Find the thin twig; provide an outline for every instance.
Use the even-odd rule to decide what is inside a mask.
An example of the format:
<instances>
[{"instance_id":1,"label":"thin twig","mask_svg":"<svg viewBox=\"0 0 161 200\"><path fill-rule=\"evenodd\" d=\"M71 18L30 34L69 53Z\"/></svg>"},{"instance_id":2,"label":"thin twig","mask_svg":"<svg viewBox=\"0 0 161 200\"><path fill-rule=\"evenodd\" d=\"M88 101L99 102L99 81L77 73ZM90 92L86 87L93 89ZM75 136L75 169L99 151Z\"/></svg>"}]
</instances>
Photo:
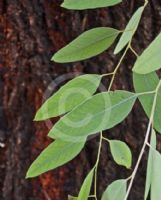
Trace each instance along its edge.
<instances>
[{"instance_id":1,"label":"thin twig","mask_svg":"<svg viewBox=\"0 0 161 200\"><path fill-rule=\"evenodd\" d=\"M116 67L114 71L111 79L110 84L108 88L108 91L110 91L115 78L117 72L126 54L129 48L130 44L131 43L129 43L124 52Z\"/></svg>"},{"instance_id":2,"label":"thin twig","mask_svg":"<svg viewBox=\"0 0 161 200\"><path fill-rule=\"evenodd\" d=\"M113 75L113 72L109 73L103 74L101 76L103 77Z\"/></svg>"},{"instance_id":3,"label":"thin twig","mask_svg":"<svg viewBox=\"0 0 161 200\"><path fill-rule=\"evenodd\" d=\"M102 144L102 138L103 140L102 135L102 130L100 133L100 140L98 150L97 158L95 166L95 174L94 189L94 195L96 200L97 200L97 171L100 157Z\"/></svg>"},{"instance_id":4,"label":"thin twig","mask_svg":"<svg viewBox=\"0 0 161 200\"><path fill-rule=\"evenodd\" d=\"M139 56L136 51L135 51L131 45L131 43L129 47L133 54L137 57L139 57Z\"/></svg>"},{"instance_id":5,"label":"thin twig","mask_svg":"<svg viewBox=\"0 0 161 200\"><path fill-rule=\"evenodd\" d=\"M147 129L145 138L144 143L143 145L137 161L136 165L132 174L131 178L127 191L126 195L124 200L127 200L128 197L133 183L135 177L138 170L138 168L143 156L145 148L147 144L151 129L151 124L152 126L155 111L157 98L158 94L158 91L161 85L161 80L160 80L156 88L155 94L152 107L150 118L148 125L148 128Z\"/></svg>"}]
</instances>

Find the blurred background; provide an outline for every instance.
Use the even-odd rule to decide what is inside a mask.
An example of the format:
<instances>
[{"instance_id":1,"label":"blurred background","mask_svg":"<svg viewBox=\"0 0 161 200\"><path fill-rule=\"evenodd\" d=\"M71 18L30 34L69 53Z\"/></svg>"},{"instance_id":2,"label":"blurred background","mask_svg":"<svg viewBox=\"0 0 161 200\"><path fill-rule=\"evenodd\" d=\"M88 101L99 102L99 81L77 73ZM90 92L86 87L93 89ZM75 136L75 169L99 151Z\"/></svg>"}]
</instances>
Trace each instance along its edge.
<instances>
[{"instance_id":1,"label":"blurred background","mask_svg":"<svg viewBox=\"0 0 161 200\"><path fill-rule=\"evenodd\" d=\"M39 154L50 142L47 136L48 131L58 119L54 119L49 122L32 122L36 111L47 97L55 92L59 87L70 79L82 73L107 73L113 71L121 55L113 56L113 47L99 56L88 60L71 64L58 64L50 61L51 57L55 52L84 31L94 27L103 26L113 27L119 29L124 29L128 21L136 9L144 3L143 0L123 0L122 4L109 8L81 11L71 11L63 9L59 5L63 2L59 0L0 0L0 200L67 200L67 194L77 195L84 177L95 162L98 145L98 138L96 137L88 141L86 146L79 156L68 164L53 171L44 174L36 178L25 180L25 175L28 168L32 162ZM120 139L127 142L133 153L133 165L135 164L144 136L147 123L147 119L138 101L132 112L126 120L114 129L105 132L109 138ZM161 0L149 0L149 4L145 11L138 30L133 41L133 48L140 54L145 47L153 40L160 31L161 27ZM101 161L99 167L98 179L99 197L107 185L116 179L128 177L132 171L119 166L114 163L106 143L102 147ZM114 83L113 89L120 89L133 90L131 75L131 69L135 59L134 55L129 51L121 67ZM129 200L139 200L143 199L144 184L146 172L146 167L147 154L146 152L134 184ZM103 83L106 87L109 82L109 78L104 78Z\"/></svg>"}]
</instances>

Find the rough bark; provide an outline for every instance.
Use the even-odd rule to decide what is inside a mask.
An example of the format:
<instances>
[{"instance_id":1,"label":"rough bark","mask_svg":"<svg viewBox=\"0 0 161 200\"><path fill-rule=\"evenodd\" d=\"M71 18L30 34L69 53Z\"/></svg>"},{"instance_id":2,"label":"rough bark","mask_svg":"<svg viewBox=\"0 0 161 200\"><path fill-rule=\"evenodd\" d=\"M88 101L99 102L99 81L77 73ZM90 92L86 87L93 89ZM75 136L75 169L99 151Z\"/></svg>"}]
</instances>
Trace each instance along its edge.
<instances>
[{"instance_id":1,"label":"rough bark","mask_svg":"<svg viewBox=\"0 0 161 200\"><path fill-rule=\"evenodd\" d=\"M86 147L76 159L64 166L58 169L31 180L25 180L25 174L27 169L31 163L36 157L50 142L46 135L50 127L57 119L49 123L35 123L32 120L36 111L42 103L43 99L44 93L53 80L63 74L71 73L106 73L113 70L120 56L114 56L110 50L94 58L81 62L70 64L59 65L50 61L52 54L82 32L90 28L100 26L111 26L116 28L123 29L131 16L138 6L142 5L143 1L125 1L121 4L112 8L84 11L68 11L59 7L61 1L55 0L0 0L0 119L1 120L0 129L0 200L42 200L46 199L63 200L67 199L67 194L71 194L76 195L83 180L85 175L93 165L95 161L98 145L98 138L88 141ZM135 163L143 141L147 120L139 104L137 104L132 113L123 123L116 128L106 132L110 138L120 138L128 143L133 152L133 165ZM139 54L160 31L161 21L161 2L157 0L150 0L149 4L144 13L139 29L133 41L133 46ZM101 160L99 167L99 177L98 181L99 195L102 193L107 184L118 178L124 178L130 175L133 170L127 170L122 167L117 166L112 159L107 144L103 144ZM113 89L119 88L132 90L131 70L135 57L129 52L120 69L113 86ZM139 200L143 199L144 184L146 171L145 164L147 155L146 153L135 180L133 189L129 199L133 200L135 199ZM103 84L107 85L109 80L105 79Z\"/></svg>"}]
</instances>

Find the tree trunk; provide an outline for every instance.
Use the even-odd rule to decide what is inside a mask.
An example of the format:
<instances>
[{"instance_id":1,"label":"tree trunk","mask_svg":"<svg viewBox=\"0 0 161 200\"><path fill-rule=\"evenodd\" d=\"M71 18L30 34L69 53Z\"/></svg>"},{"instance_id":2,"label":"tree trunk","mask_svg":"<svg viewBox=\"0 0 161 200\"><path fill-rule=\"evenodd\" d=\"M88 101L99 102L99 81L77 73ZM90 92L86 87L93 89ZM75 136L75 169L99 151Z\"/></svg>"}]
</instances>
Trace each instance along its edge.
<instances>
[{"instance_id":1,"label":"tree trunk","mask_svg":"<svg viewBox=\"0 0 161 200\"><path fill-rule=\"evenodd\" d=\"M96 159L99 138L96 137L87 142L86 147L77 158L64 166L33 179L25 180L25 175L28 168L31 163L44 148L48 145L50 141L46 135L51 127L58 119L52 121L42 122L33 122L34 115L46 97L50 95L60 87L66 81L80 73L107 73L113 70L121 55L117 56L113 56L113 48L97 57L85 61L72 64L57 64L50 61L51 56L58 50L82 32L93 27L104 26L114 27L120 29L124 29L128 21L136 9L144 3L141 0L136 2L135 0L128 1L124 0L123 3L111 8L83 11L69 11L59 7L61 1L57 0L1 0L0 3L0 109L0 120L1 118L0 130L0 200L66 200L68 194L77 195L81 184L85 176L94 163ZM133 152L133 166L136 162L144 137L145 130L147 125L147 120L143 111L138 102L133 111L125 121L115 128L104 133L110 138L121 139L128 143ZM161 24L161 2L157 0L150 0L149 4L145 11L138 30L133 41L133 46L139 54L155 37L159 33ZM105 187L115 179L128 177L132 172L133 167L129 170L123 168L115 164L112 159L107 144L103 144L99 168L98 179L99 198ZM131 69L135 59L134 55L129 51L114 82L113 89L120 89L133 90L131 75ZM146 170L146 166L147 152L140 166L129 200L143 200L143 195ZM109 82L109 78L105 78L103 82L106 87Z\"/></svg>"}]
</instances>

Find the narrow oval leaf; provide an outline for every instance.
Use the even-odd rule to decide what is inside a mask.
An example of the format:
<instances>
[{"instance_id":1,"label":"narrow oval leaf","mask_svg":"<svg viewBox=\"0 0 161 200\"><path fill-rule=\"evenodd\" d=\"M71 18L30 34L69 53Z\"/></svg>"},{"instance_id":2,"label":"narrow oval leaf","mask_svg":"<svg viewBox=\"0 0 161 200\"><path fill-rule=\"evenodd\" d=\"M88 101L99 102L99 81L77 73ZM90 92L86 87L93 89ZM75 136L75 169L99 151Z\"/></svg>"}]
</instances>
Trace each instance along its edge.
<instances>
[{"instance_id":1,"label":"narrow oval leaf","mask_svg":"<svg viewBox=\"0 0 161 200\"><path fill-rule=\"evenodd\" d=\"M89 173L85 179L79 193L77 200L88 200L88 199L90 192L92 183L94 172L94 167Z\"/></svg>"},{"instance_id":2,"label":"narrow oval leaf","mask_svg":"<svg viewBox=\"0 0 161 200\"><path fill-rule=\"evenodd\" d=\"M135 91L138 93L153 91L155 90L159 82L159 79L156 73L154 72L152 72L152 73L144 75L139 74L135 73L133 73L133 80ZM158 92L157 100L156 105L156 107L154 115L154 127L157 131L161 133L161 114L160 116L161 110L161 88ZM139 99L144 109L144 110L148 117L150 117L151 112L152 108L152 106L154 98L154 94L147 94L139 96Z\"/></svg>"},{"instance_id":3,"label":"narrow oval leaf","mask_svg":"<svg viewBox=\"0 0 161 200\"><path fill-rule=\"evenodd\" d=\"M161 68L161 36L161 32L148 47L142 54L143 55L139 56L133 68L133 71L139 74L146 74L157 70Z\"/></svg>"},{"instance_id":4,"label":"narrow oval leaf","mask_svg":"<svg viewBox=\"0 0 161 200\"><path fill-rule=\"evenodd\" d=\"M161 156L159 152L155 150L153 150L155 154L154 153L153 164L152 178L151 187L151 200L161 200Z\"/></svg>"},{"instance_id":5,"label":"narrow oval leaf","mask_svg":"<svg viewBox=\"0 0 161 200\"><path fill-rule=\"evenodd\" d=\"M69 113L59 120L51 130L48 135L52 138L62 138L66 140L73 141L79 141L85 138L89 135L99 132L102 130L108 129L113 127L117 124L124 120L124 119L130 112L137 97L137 94L132 93L125 91L117 91L113 92L105 92L95 95L74 109Z\"/></svg>"},{"instance_id":6,"label":"narrow oval leaf","mask_svg":"<svg viewBox=\"0 0 161 200\"><path fill-rule=\"evenodd\" d=\"M145 191L144 196L144 200L146 200L148 196L150 190L152 179L153 173L152 175L153 170L153 166L154 162L153 164L154 153L153 149L156 150L156 134L154 130L152 130L151 140L150 144L152 148L151 147L149 151L148 162L147 167L146 180Z\"/></svg>"},{"instance_id":7,"label":"narrow oval leaf","mask_svg":"<svg viewBox=\"0 0 161 200\"><path fill-rule=\"evenodd\" d=\"M37 112L34 120L37 121L43 120L61 115L71 110L78 105L89 98L90 97L95 93L99 85L101 80L101 76L99 75L82 75L68 82L68 83L61 87L61 89L49 98L40 108Z\"/></svg>"},{"instance_id":8,"label":"narrow oval leaf","mask_svg":"<svg viewBox=\"0 0 161 200\"><path fill-rule=\"evenodd\" d=\"M95 28L85 32L66 46L58 51L52 58L53 61L61 63L65 63L79 61L95 56L101 53L110 47L118 35L119 33L119 31L115 29L111 28L102 27L100 28Z\"/></svg>"},{"instance_id":9,"label":"narrow oval leaf","mask_svg":"<svg viewBox=\"0 0 161 200\"><path fill-rule=\"evenodd\" d=\"M127 181L123 179L122 179L115 181L109 185L103 194L103 195L101 200L124 200L126 195Z\"/></svg>"},{"instance_id":10,"label":"narrow oval leaf","mask_svg":"<svg viewBox=\"0 0 161 200\"><path fill-rule=\"evenodd\" d=\"M141 18L142 13L143 13L144 8L143 6L139 8L138 9L131 18L125 29L125 30L122 35L115 49L114 54L116 54L120 52L128 43L132 38L136 31Z\"/></svg>"},{"instance_id":11,"label":"narrow oval leaf","mask_svg":"<svg viewBox=\"0 0 161 200\"><path fill-rule=\"evenodd\" d=\"M26 177L28 178L37 176L43 173L56 168L63 165L71 160L78 155L84 146L85 142L73 143L63 141L59 140L56 140L47 147L37 158L32 164L29 169Z\"/></svg>"},{"instance_id":12,"label":"narrow oval leaf","mask_svg":"<svg viewBox=\"0 0 161 200\"><path fill-rule=\"evenodd\" d=\"M100 1L96 0L65 0L63 4L61 6L68 9L80 10L87 9L92 9L96 8L105 7L113 6L123 1L121 0L98 0Z\"/></svg>"},{"instance_id":13,"label":"narrow oval leaf","mask_svg":"<svg viewBox=\"0 0 161 200\"><path fill-rule=\"evenodd\" d=\"M122 142L118 140L109 140L110 147L111 153L113 157L113 158L117 164L124 166L127 168L130 168L132 163L132 155L130 150L126 143Z\"/></svg>"}]
</instances>

